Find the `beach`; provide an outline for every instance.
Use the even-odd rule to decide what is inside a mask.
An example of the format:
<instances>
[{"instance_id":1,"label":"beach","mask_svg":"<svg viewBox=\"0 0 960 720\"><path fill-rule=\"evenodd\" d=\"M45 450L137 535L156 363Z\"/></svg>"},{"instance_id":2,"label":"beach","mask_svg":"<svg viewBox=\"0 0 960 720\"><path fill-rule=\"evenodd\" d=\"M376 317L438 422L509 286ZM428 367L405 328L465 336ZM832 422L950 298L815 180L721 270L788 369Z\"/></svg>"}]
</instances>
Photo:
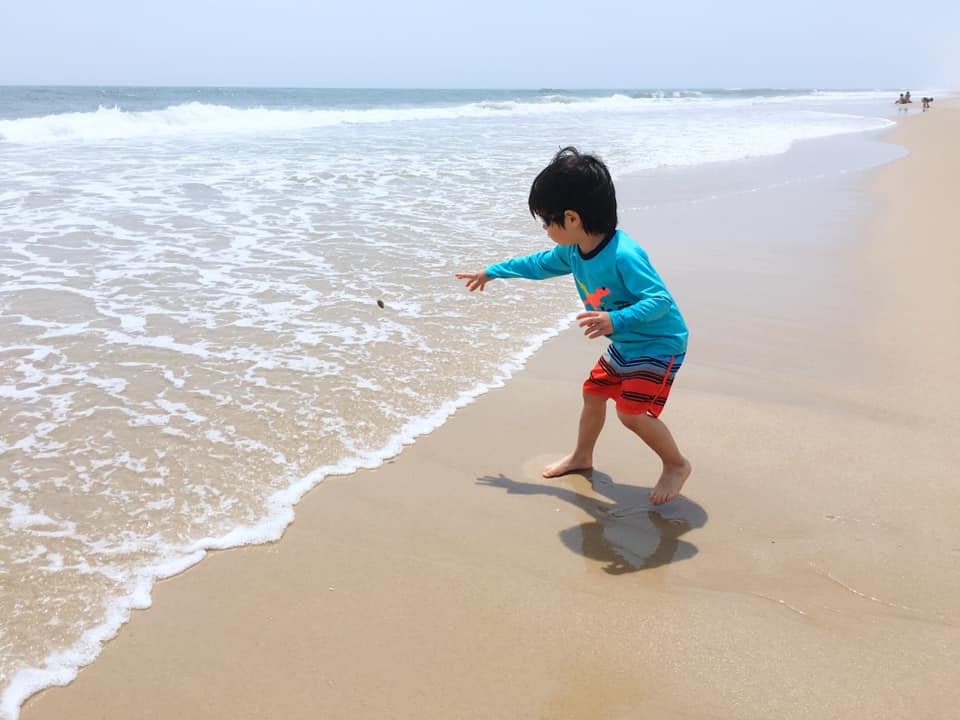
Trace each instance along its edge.
<instances>
[{"instance_id":1,"label":"beach","mask_svg":"<svg viewBox=\"0 0 960 720\"><path fill-rule=\"evenodd\" d=\"M960 355L955 201L960 145L954 136L960 104L938 100L930 113L913 112L882 138L910 153L863 175L782 187L646 214L641 179L620 184L621 223L646 246L691 326L691 347L663 416L695 468L681 498L661 508L650 507L646 495L659 473L655 457L609 415L593 471L544 481L541 467L569 451L575 435L580 384L602 348L571 329L547 341L503 387L493 388L378 468L328 477L298 502L295 520L278 542L214 552L190 569L153 586L151 608L138 612L68 686L41 691L22 706L23 720L106 718L647 718L944 718L952 711L960 661L960 488L957 484L960 386L953 380Z\"/></svg>"}]
</instances>

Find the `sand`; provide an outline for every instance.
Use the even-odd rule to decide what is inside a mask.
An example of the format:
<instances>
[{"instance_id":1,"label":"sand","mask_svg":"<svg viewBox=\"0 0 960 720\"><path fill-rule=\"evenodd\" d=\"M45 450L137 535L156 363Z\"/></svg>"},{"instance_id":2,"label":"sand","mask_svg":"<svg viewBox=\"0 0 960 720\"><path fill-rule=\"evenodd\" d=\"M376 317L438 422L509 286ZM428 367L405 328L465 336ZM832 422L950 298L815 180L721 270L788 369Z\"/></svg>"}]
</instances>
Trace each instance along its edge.
<instances>
[{"instance_id":1,"label":"sand","mask_svg":"<svg viewBox=\"0 0 960 720\"><path fill-rule=\"evenodd\" d=\"M659 474L655 458L609 416L593 472L545 481L539 470L571 448L579 409L579 384L601 349L572 330L549 342L505 388L491 392L379 469L326 480L298 505L296 520L279 543L216 553L191 570L155 586L153 608L139 613L71 685L42 692L24 704L22 718L574 718L944 718L953 714L960 673L960 382L958 190L960 104L938 100L930 113L911 112L885 139L908 147L911 154L837 190L868 198L868 215L844 214L848 204L818 205L822 188L773 193L752 209L748 225L698 209L711 237L658 246L652 254L691 323L693 342L664 416L695 468L682 499L654 511L645 496ZM787 207L818 228L805 242L777 241Z\"/></svg>"}]
</instances>

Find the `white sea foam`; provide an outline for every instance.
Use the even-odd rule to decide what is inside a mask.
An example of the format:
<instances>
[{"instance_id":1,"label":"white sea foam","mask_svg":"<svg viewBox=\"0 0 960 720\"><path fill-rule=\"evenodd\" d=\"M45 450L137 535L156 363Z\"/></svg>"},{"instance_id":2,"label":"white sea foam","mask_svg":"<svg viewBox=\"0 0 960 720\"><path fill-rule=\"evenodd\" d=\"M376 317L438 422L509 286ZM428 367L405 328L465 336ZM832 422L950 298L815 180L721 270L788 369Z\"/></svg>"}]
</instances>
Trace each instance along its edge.
<instances>
[{"instance_id":1,"label":"white sea foam","mask_svg":"<svg viewBox=\"0 0 960 720\"><path fill-rule=\"evenodd\" d=\"M200 538L185 547L168 549L162 562L138 569L133 577L117 577L129 591L108 601L102 622L85 631L79 641L69 648L50 653L41 667L26 668L16 672L0 697L0 717L15 720L24 701L37 691L48 687L66 685L75 678L79 669L95 659L104 643L116 635L129 618L132 610L150 608L152 586L158 580L176 575L199 562L209 550L218 550L278 540L294 518L294 508L304 494L331 475L349 474L363 468L373 468L399 453L403 447L440 426L457 410L492 388L501 387L548 340L569 326L574 317L573 313L561 322L531 340L529 344L502 364L490 382L478 384L424 416L410 420L378 450L343 459L335 464L318 468L269 497L267 515L256 524L236 527L221 536ZM22 506L14 505L10 522L15 527L55 524L53 520ZM52 562L46 569L56 571L63 568L63 556L50 555L41 545L32 559L45 555ZM148 504L152 510L168 510L175 499ZM223 442L222 436L216 436L215 442ZM280 456L277 463L285 463Z\"/></svg>"},{"instance_id":2,"label":"white sea foam","mask_svg":"<svg viewBox=\"0 0 960 720\"><path fill-rule=\"evenodd\" d=\"M106 609L102 622L86 630L78 642L69 648L48 654L42 667L33 667L19 670L13 676L0 698L0 718L15 720L19 715L19 708L28 697L45 688L66 685L76 677L78 669L92 662L99 653L103 643L116 635L122 625L128 621L132 610L148 608L151 603L150 592L155 581L178 574L201 560L205 554L201 551L152 567L148 573L134 579L128 585L128 593L112 602Z\"/></svg>"}]
</instances>

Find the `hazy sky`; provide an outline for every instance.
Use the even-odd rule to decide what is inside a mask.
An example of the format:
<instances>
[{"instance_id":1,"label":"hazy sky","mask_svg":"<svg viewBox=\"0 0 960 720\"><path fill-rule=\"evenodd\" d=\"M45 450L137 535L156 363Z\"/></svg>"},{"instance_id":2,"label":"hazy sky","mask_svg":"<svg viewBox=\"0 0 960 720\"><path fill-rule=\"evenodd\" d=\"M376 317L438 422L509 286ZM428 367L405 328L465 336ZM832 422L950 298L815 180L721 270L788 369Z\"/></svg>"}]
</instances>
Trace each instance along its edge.
<instances>
[{"instance_id":1,"label":"hazy sky","mask_svg":"<svg viewBox=\"0 0 960 720\"><path fill-rule=\"evenodd\" d=\"M960 87L960 0L876 0L578 0L407 0L155 0L0 0L0 84L248 85L334 87L495 87L620 88L699 87Z\"/></svg>"}]
</instances>

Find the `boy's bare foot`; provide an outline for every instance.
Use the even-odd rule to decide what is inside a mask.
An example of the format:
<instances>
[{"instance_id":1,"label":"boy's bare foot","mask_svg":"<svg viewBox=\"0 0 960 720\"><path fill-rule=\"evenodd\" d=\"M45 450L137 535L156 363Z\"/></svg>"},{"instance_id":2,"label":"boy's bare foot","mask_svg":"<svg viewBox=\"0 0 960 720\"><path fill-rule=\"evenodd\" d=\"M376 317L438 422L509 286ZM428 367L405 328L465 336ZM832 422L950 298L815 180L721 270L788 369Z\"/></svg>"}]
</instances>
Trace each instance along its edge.
<instances>
[{"instance_id":1,"label":"boy's bare foot","mask_svg":"<svg viewBox=\"0 0 960 720\"><path fill-rule=\"evenodd\" d=\"M658 483L650 493L650 500L653 505L659 505L664 504L676 498L679 494L685 482L692 472L692 465L685 459L683 465L665 466Z\"/></svg>"},{"instance_id":2,"label":"boy's bare foot","mask_svg":"<svg viewBox=\"0 0 960 720\"><path fill-rule=\"evenodd\" d=\"M542 473L542 477L549 478L558 477L576 471L587 471L592 469L592 459L578 457L572 453L557 461L545 467Z\"/></svg>"}]
</instances>

